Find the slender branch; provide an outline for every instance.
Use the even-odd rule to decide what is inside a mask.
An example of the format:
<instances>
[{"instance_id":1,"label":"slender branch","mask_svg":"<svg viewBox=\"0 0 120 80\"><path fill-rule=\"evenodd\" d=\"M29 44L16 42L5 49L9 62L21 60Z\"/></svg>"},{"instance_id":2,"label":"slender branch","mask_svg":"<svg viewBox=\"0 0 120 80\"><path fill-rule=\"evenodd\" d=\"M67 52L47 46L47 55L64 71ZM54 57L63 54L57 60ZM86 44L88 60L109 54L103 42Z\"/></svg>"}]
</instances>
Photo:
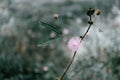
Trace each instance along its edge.
<instances>
[{"instance_id":1,"label":"slender branch","mask_svg":"<svg viewBox=\"0 0 120 80\"><path fill-rule=\"evenodd\" d=\"M64 77L68 71L74 60L76 55L77 51L75 51L71 60L68 64L63 74L60 78L57 79L59 80L63 80ZM89 17L89 21L92 22L91 24L90 22L88 28L82 37L80 43L83 41L90 29L92 25L93 24L91 17L91 14Z\"/></svg>"},{"instance_id":2,"label":"slender branch","mask_svg":"<svg viewBox=\"0 0 120 80\"><path fill-rule=\"evenodd\" d=\"M70 67L73 62L76 55L77 51L75 51L73 56L71 60L68 64L66 68L66 69L63 74L58 80L63 80L63 79Z\"/></svg>"}]
</instances>

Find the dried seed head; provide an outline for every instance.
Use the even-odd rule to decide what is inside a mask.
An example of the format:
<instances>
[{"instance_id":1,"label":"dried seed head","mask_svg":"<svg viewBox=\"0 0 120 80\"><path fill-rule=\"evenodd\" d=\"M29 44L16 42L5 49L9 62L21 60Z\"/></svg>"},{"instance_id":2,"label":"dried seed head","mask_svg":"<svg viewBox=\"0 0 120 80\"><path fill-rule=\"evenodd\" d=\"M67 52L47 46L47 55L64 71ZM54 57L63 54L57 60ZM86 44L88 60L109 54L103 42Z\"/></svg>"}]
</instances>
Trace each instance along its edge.
<instances>
[{"instance_id":1,"label":"dried seed head","mask_svg":"<svg viewBox=\"0 0 120 80\"><path fill-rule=\"evenodd\" d=\"M90 16L94 14L95 10L96 9L89 8L88 12L87 10L87 15Z\"/></svg>"},{"instance_id":2,"label":"dried seed head","mask_svg":"<svg viewBox=\"0 0 120 80\"><path fill-rule=\"evenodd\" d=\"M58 19L59 15L60 14L53 14L54 19Z\"/></svg>"}]
</instances>

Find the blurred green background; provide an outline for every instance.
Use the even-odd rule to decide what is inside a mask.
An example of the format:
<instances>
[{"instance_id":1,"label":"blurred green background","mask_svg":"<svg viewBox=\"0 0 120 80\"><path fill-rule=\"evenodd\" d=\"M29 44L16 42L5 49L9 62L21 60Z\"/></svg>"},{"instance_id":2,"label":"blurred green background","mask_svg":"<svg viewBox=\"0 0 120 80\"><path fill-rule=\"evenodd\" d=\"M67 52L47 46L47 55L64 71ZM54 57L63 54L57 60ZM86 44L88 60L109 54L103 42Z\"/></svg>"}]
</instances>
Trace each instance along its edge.
<instances>
[{"instance_id":1,"label":"blurred green background","mask_svg":"<svg viewBox=\"0 0 120 80\"><path fill-rule=\"evenodd\" d=\"M120 30L120 0L0 0L0 80L56 80L63 72L65 68L72 56L73 52L68 49L67 44L68 40L73 36L78 36L83 35L88 26L88 17L86 13L89 8L100 9L102 13L100 16L93 18L94 24L82 44L82 45L78 51L76 58L74 62L69 71L65 77L65 80L119 80L120 78ZM53 14L59 14L59 18L54 20ZM98 27L104 32L99 32L99 31ZM64 35L61 38L61 33Z\"/></svg>"}]
</instances>

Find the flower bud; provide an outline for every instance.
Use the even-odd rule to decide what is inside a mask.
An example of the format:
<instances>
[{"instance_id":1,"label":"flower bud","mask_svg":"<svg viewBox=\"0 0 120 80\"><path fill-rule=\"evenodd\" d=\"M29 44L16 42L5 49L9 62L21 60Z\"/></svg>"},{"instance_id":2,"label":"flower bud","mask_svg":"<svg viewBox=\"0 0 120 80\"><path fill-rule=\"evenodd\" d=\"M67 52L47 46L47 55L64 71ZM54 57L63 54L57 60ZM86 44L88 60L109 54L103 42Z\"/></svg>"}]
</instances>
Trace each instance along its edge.
<instances>
[{"instance_id":1,"label":"flower bud","mask_svg":"<svg viewBox=\"0 0 120 80\"><path fill-rule=\"evenodd\" d=\"M96 10L96 15L100 15L101 14L101 10L99 9Z\"/></svg>"},{"instance_id":2,"label":"flower bud","mask_svg":"<svg viewBox=\"0 0 120 80\"><path fill-rule=\"evenodd\" d=\"M60 14L53 14L54 19L58 19L59 15Z\"/></svg>"}]
</instances>

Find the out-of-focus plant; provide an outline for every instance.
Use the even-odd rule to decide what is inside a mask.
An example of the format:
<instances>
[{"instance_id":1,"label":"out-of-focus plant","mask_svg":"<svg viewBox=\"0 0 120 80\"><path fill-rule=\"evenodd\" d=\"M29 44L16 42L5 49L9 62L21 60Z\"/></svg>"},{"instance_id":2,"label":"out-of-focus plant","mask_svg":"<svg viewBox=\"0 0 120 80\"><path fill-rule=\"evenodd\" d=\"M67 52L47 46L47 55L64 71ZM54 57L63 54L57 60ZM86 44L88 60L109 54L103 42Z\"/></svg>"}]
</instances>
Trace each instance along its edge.
<instances>
[{"instance_id":1,"label":"out-of-focus plant","mask_svg":"<svg viewBox=\"0 0 120 80\"><path fill-rule=\"evenodd\" d=\"M82 34L82 30L84 30L85 26L81 26L88 20L85 14L89 6L96 8L98 7L105 11L103 11L103 15L105 15L105 17L102 22L102 20L95 21L101 24L99 25L106 24L104 30L107 36L104 36L93 31L89 34L93 33L92 38L90 34L87 38L85 44L87 45L83 48L87 48L86 53L89 53L90 59L86 58L82 60L76 56L77 60L71 67L67 73L64 78L64 80L95 80L99 79L104 80L119 80L119 76L120 72L119 67L119 31L119 25L117 25L117 29L115 27L111 27L112 22L113 18L111 20L110 16L112 15L110 11L113 4L114 4L114 0L112 1L106 0L96 0L96 2L85 1L77 2L72 2L72 1L68 3L67 2L58 4L58 3L53 4L49 3L47 4L43 4L42 8L39 3L43 0L35 0L34 2L31 0L1 0L0 3L0 45L0 80L55 80L57 76L61 77L61 73L66 66L66 63L68 63L70 59L69 60L68 54L66 57L65 54L70 52L65 48L64 43L63 41L61 44L62 38L60 37L64 37L64 33L69 35L71 35L67 33L72 33L72 37L73 35L80 36L77 34ZM78 38L72 38L70 42L75 42L72 46L70 45L71 49L77 49L77 41L81 40L82 35L81 38L77 37ZM56 14L54 14L51 20L51 16L56 10L56 13L60 13L60 15ZM108 43L114 47L108 46L109 47L104 46L110 41L110 43ZM96 54L97 52L98 56L96 57L92 54ZM65 35L64 41L67 41ZM108 32L112 30L114 31L112 32L114 33ZM107 5L106 2L110 2ZM110 22L107 22L107 18ZM88 39L89 37L90 36L91 39ZM111 40L107 39L109 37ZM90 43L91 44L86 44L86 43ZM92 19L93 21L94 23L94 19ZM70 29L68 32L68 28ZM115 28L116 30L115 32L114 30ZM4 2L6 3L1 3ZM62 35L61 33L62 30ZM118 38L115 37L117 36ZM107 38L102 38L105 37ZM83 56L86 57L88 56Z\"/></svg>"}]
</instances>

